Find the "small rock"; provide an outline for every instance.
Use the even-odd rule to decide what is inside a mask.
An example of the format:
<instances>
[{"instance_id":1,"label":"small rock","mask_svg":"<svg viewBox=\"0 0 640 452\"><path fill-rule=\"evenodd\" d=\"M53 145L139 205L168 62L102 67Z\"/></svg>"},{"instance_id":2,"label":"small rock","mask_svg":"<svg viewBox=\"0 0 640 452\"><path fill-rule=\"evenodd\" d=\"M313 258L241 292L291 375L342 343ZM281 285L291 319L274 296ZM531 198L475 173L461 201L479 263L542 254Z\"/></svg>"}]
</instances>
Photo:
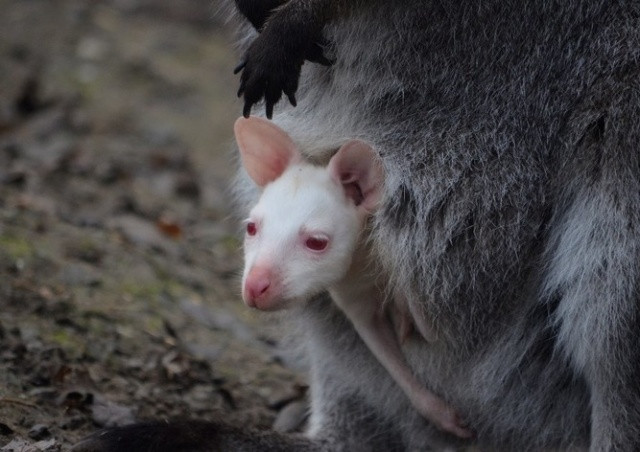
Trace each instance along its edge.
<instances>
[{"instance_id":1,"label":"small rock","mask_svg":"<svg viewBox=\"0 0 640 452\"><path fill-rule=\"evenodd\" d=\"M29 123L29 127L25 131L24 139L32 142L45 141L63 129L66 119L66 111L62 108L51 108L47 110L44 110L38 114L33 116ZM25 151L29 151L29 146L24 146Z\"/></svg>"},{"instance_id":2,"label":"small rock","mask_svg":"<svg viewBox=\"0 0 640 452\"><path fill-rule=\"evenodd\" d=\"M82 39L78 44L76 51L78 57L84 60L98 61L104 58L108 50L108 46L105 41L96 37L89 36Z\"/></svg>"},{"instance_id":3,"label":"small rock","mask_svg":"<svg viewBox=\"0 0 640 452\"><path fill-rule=\"evenodd\" d=\"M163 369L166 377L170 380L178 380L189 372L190 367L190 363L186 356L173 349L163 356L161 360L162 369Z\"/></svg>"},{"instance_id":4,"label":"small rock","mask_svg":"<svg viewBox=\"0 0 640 452\"><path fill-rule=\"evenodd\" d=\"M309 406L306 400L301 400L290 403L279 412L273 425L273 429L279 432L286 433L296 431L300 429L308 417Z\"/></svg>"},{"instance_id":5,"label":"small rock","mask_svg":"<svg viewBox=\"0 0 640 452\"><path fill-rule=\"evenodd\" d=\"M226 349L224 346L220 345L208 344L210 343L204 344L188 343L184 345L188 353L198 359L215 361L213 360L219 359L222 354Z\"/></svg>"},{"instance_id":6,"label":"small rock","mask_svg":"<svg viewBox=\"0 0 640 452\"><path fill-rule=\"evenodd\" d=\"M33 443L22 438L16 438L0 449L0 451L15 452L56 452L61 450L57 441L53 438Z\"/></svg>"},{"instance_id":7,"label":"small rock","mask_svg":"<svg viewBox=\"0 0 640 452\"><path fill-rule=\"evenodd\" d=\"M101 282L100 276L96 270L87 264L81 263L69 263L62 268L59 277L61 282L71 286L86 286L90 287L99 285Z\"/></svg>"},{"instance_id":8,"label":"small rock","mask_svg":"<svg viewBox=\"0 0 640 452\"><path fill-rule=\"evenodd\" d=\"M98 244L88 238L82 238L66 244L66 255L83 261L92 264L99 264L104 256L105 252Z\"/></svg>"},{"instance_id":9,"label":"small rock","mask_svg":"<svg viewBox=\"0 0 640 452\"><path fill-rule=\"evenodd\" d=\"M101 397L96 396L92 408L92 414L94 422L100 426L105 427L112 427L125 425L135 422L135 417L131 408L111 402Z\"/></svg>"},{"instance_id":10,"label":"small rock","mask_svg":"<svg viewBox=\"0 0 640 452\"><path fill-rule=\"evenodd\" d=\"M77 415L69 417L67 420L66 418L60 425L60 428L67 430L76 430L83 426L87 424L88 420L84 415Z\"/></svg>"},{"instance_id":11,"label":"small rock","mask_svg":"<svg viewBox=\"0 0 640 452\"><path fill-rule=\"evenodd\" d=\"M230 332L237 338L247 343L256 343L254 335L252 331L248 326L227 310L221 307L206 306L194 299L185 298L180 301L180 307L182 311L200 323L213 329L221 330Z\"/></svg>"},{"instance_id":12,"label":"small rock","mask_svg":"<svg viewBox=\"0 0 640 452\"><path fill-rule=\"evenodd\" d=\"M201 193L200 186L194 174L189 173L182 173L177 176L175 183L174 190L177 195L188 199L192 199L196 200L199 199Z\"/></svg>"},{"instance_id":13,"label":"small rock","mask_svg":"<svg viewBox=\"0 0 640 452\"><path fill-rule=\"evenodd\" d=\"M24 116L27 116L37 111L41 107L40 92L40 83L38 77L34 74L33 74L25 80L19 97L15 99L15 108L18 113Z\"/></svg>"},{"instance_id":14,"label":"small rock","mask_svg":"<svg viewBox=\"0 0 640 452\"><path fill-rule=\"evenodd\" d=\"M64 135L58 135L42 142L33 143L31 146L25 147L25 156L40 164L44 168L50 171L61 168L64 164L74 154L76 147L74 139L72 137Z\"/></svg>"},{"instance_id":15,"label":"small rock","mask_svg":"<svg viewBox=\"0 0 640 452\"><path fill-rule=\"evenodd\" d=\"M31 452L35 451L30 442L20 438L16 438L11 441L2 447L0 450L5 451L13 452L20 451L31 451Z\"/></svg>"},{"instance_id":16,"label":"small rock","mask_svg":"<svg viewBox=\"0 0 640 452\"><path fill-rule=\"evenodd\" d=\"M0 435L5 436L9 435L14 433L14 430L6 424L1 422L0 423Z\"/></svg>"},{"instance_id":17,"label":"small rock","mask_svg":"<svg viewBox=\"0 0 640 452\"><path fill-rule=\"evenodd\" d=\"M235 398L231 392L227 389L223 387L219 387L217 392L222 398L226 405L233 410L237 410L237 404Z\"/></svg>"},{"instance_id":18,"label":"small rock","mask_svg":"<svg viewBox=\"0 0 640 452\"><path fill-rule=\"evenodd\" d=\"M114 161L97 162L94 169L95 176L97 180L106 185L111 185L118 181L129 177L129 172L125 165L120 162Z\"/></svg>"},{"instance_id":19,"label":"small rock","mask_svg":"<svg viewBox=\"0 0 640 452\"><path fill-rule=\"evenodd\" d=\"M307 388L308 387L298 384L294 384L283 390L275 390L267 399L267 405L270 409L279 410L286 406L292 402L304 398Z\"/></svg>"},{"instance_id":20,"label":"small rock","mask_svg":"<svg viewBox=\"0 0 640 452\"><path fill-rule=\"evenodd\" d=\"M36 424L29 430L28 435L31 438L38 441L46 438L50 436L50 432L48 426L41 424Z\"/></svg>"},{"instance_id":21,"label":"small rock","mask_svg":"<svg viewBox=\"0 0 640 452\"><path fill-rule=\"evenodd\" d=\"M142 246L147 246L152 248L161 250L170 254L176 254L178 250L172 242L163 235L153 223L144 220L134 215L123 215L109 220L108 226L119 231L128 241L135 245Z\"/></svg>"},{"instance_id":22,"label":"small rock","mask_svg":"<svg viewBox=\"0 0 640 452\"><path fill-rule=\"evenodd\" d=\"M93 125L91 116L87 111L79 108L77 108L70 111L68 120L70 126L75 132L84 133L90 131Z\"/></svg>"},{"instance_id":23,"label":"small rock","mask_svg":"<svg viewBox=\"0 0 640 452\"><path fill-rule=\"evenodd\" d=\"M59 395L59 390L53 387L38 387L31 389L28 393L29 397L34 398L40 402L49 401L53 400Z\"/></svg>"},{"instance_id":24,"label":"small rock","mask_svg":"<svg viewBox=\"0 0 640 452\"><path fill-rule=\"evenodd\" d=\"M58 443L57 442L54 438L50 438L52 439L38 441L38 442L33 445L36 449L36 450L46 452L56 452L60 450L61 450Z\"/></svg>"},{"instance_id":25,"label":"small rock","mask_svg":"<svg viewBox=\"0 0 640 452\"><path fill-rule=\"evenodd\" d=\"M211 408L212 400L214 400L216 390L212 385L206 384L196 384L187 393L182 396L182 400L189 404L190 410L201 411L205 411Z\"/></svg>"},{"instance_id":26,"label":"small rock","mask_svg":"<svg viewBox=\"0 0 640 452\"><path fill-rule=\"evenodd\" d=\"M17 167L4 173L2 177L2 182L6 185L14 186L18 188L22 188L26 185L28 178L28 173L26 169Z\"/></svg>"},{"instance_id":27,"label":"small rock","mask_svg":"<svg viewBox=\"0 0 640 452\"><path fill-rule=\"evenodd\" d=\"M13 141L8 141L1 146L2 153L10 160L14 160L17 158L23 153L23 149L22 145L17 142Z\"/></svg>"},{"instance_id":28,"label":"small rock","mask_svg":"<svg viewBox=\"0 0 640 452\"><path fill-rule=\"evenodd\" d=\"M65 392L58 397L56 404L64 407L68 410L73 409L81 409L85 407L93 404L96 396L92 393L77 389L79 390L72 390Z\"/></svg>"},{"instance_id":29,"label":"small rock","mask_svg":"<svg viewBox=\"0 0 640 452\"><path fill-rule=\"evenodd\" d=\"M17 197L16 206L22 209L28 210L45 214L46 215L54 215L56 210L56 203L54 199L41 195L30 193L23 193Z\"/></svg>"}]
</instances>

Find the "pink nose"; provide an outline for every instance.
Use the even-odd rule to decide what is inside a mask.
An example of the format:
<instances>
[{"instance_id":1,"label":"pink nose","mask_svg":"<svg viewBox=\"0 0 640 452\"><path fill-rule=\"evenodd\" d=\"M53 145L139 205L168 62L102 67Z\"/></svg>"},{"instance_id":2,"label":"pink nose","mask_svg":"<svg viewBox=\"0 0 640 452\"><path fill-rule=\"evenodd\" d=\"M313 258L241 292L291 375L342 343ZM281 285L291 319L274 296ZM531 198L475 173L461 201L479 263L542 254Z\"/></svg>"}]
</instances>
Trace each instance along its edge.
<instances>
[{"instance_id":1,"label":"pink nose","mask_svg":"<svg viewBox=\"0 0 640 452\"><path fill-rule=\"evenodd\" d=\"M245 298L249 305L255 305L255 301L261 298L266 298L268 295L268 291L272 283L271 271L269 269L261 268L254 268L249 273L245 282Z\"/></svg>"}]
</instances>

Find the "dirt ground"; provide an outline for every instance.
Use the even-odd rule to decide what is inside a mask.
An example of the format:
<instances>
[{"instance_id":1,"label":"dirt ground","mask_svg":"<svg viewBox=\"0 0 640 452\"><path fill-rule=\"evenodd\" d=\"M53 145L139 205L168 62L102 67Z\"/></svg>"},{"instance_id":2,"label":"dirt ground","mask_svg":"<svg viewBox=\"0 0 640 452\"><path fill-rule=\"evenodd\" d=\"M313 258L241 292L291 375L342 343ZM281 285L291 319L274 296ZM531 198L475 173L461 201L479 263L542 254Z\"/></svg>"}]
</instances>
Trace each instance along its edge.
<instances>
[{"instance_id":1,"label":"dirt ground","mask_svg":"<svg viewBox=\"0 0 640 452\"><path fill-rule=\"evenodd\" d=\"M231 210L228 186L233 173L231 128L242 107L234 94L237 86L231 37L212 0L0 0L0 451L66 451L75 441L96 429L144 419L209 418L221 414L231 421L265 428L296 429L304 419L306 386L303 377L283 363L277 318L256 315L243 305L239 296L240 232Z\"/></svg>"}]
</instances>

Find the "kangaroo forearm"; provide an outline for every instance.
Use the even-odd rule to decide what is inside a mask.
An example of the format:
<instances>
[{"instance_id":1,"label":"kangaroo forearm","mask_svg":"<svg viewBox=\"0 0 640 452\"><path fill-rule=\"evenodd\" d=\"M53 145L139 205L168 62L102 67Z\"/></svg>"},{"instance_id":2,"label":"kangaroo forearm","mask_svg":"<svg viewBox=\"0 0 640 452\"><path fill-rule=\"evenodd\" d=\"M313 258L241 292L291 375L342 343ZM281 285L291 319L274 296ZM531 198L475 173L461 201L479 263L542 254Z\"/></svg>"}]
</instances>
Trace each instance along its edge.
<instances>
[{"instance_id":1,"label":"kangaroo forearm","mask_svg":"<svg viewBox=\"0 0 640 452\"><path fill-rule=\"evenodd\" d=\"M237 8L251 23L257 30L262 30L263 27L268 17L274 9L286 3L288 0L234 0Z\"/></svg>"}]
</instances>

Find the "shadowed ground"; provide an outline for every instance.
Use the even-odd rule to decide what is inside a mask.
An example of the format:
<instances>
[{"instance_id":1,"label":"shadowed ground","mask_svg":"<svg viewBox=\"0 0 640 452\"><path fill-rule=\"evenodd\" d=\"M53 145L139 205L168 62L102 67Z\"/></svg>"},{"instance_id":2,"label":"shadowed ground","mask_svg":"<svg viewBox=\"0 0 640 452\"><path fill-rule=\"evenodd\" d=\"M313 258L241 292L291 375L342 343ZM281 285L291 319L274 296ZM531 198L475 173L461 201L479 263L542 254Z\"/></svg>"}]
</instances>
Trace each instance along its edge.
<instances>
[{"instance_id":1,"label":"shadowed ground","mask_svg":"<svg viewBox=\"0 0 640 452\"><path fill-rule=\"evenodd\" d=\"M221 413L234 422L268 428L275 421L292 429L303 416L304 379L280 363L277 318L253 315L239 299L240 233L231 215L227 190L233 168L228 152L232 145L231 127L242 106L234 99L237 82L231 72L234 65L231 42L210 0L122 0L118 1L54 0L0 0L0 277L0 450L64 450L79 438L100 427L151 418L169 419L179 415L207 419Z\"/></svg>"}]
</instances>

